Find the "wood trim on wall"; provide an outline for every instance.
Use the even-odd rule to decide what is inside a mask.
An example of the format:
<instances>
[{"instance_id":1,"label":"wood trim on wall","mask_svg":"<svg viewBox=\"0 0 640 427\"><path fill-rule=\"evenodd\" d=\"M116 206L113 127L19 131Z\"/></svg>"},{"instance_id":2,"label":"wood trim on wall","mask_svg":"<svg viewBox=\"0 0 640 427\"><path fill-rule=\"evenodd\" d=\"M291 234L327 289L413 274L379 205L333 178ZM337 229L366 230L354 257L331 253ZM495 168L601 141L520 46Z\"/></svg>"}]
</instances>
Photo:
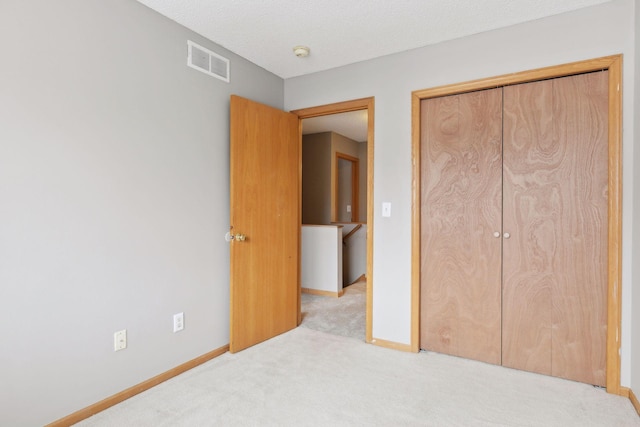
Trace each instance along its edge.
<instances>
[{"instance_id":1,"label":"wood trim on wall","mask_svg":"<svg viewBox=\"0 0 640 427\"><path fill-rule=\"evenodd\" d=\"M366 280L366 275L364 274L360 275L360 276L350 283L350 285L353 284L357 283L363 280L367 281Z\"/></svg>"},{"instance_id":2,"label":"wood trim on wall","mask_svg":"<svg viewBox=\"0 0 640 427\"><path fill-rule=\"evenodd\" d=\"M366 304L366 342L372 343L372 318L373 296L373 228L374 212L373 208L374 162L374 97L370 97L302 109L290 111L299 116L299 120L326 115L361 110L367 110L368 117L367 132L367 242L367 260L366 275L367 279Z\"/></svg>"},{"instance_id":3,"label":"wood trim on wall","mask_svg":"<svg viewBox=\"0 0 640 427\"><path fill-rule=\"evenodd\" d=\"M629 388L621 386L619 391L618 395L629 398L631 390Z\"/></svg>"},{"instance_id":4,"label":"wood trim on wall","mask_svg":"<svg viewBox=\"0 0 640 427\"><path fill-rule=\"evenodd\" d=\"M406 352L413 352L412 346L408 344L399 343L380 339L374 337L371 341L372 344L382 347Z\"/></svg>"},{"instance_id":5,"label":"wood trim on wall","mask_svg":"<svg viewBox=\"0 0 640 427\"><path fill-rule=\"evenodd\" d=\"M367 291L366 294L366 342L371 342L372 338L373 284L373 255L374 201L374 102L374 98L370 98L367 105L368 115L368 133L367 162L367 262L366 275L367 279L366 286Z\"/></svg>"},{"instance_id":6,"label":"wood trim on wall","mask_svg":"<svg viewBox=\"0 0 640 427\"><path fill-rule=\"evenodd\" d=\"M608 68L609 72L609 116L608 120L609 144L608 221L608 259L607 350L607 359L606 363L607 377L606 389L609 393L620 394L620 361L621 313L622 295L621 291L622 277L622 182L621 170L622 146L622 101L621 96L622 90L622 55L611 57L611 62Z\"/></svg>"},{"instance_id":7,"label":"wood trim on wall","mask_svg":"<svg viewBox=\"0 0 640 427\"><path fill-rule=\"evenodd\" d=\"M374 97L370 97L366 98L363 98L352 100L318 106L294 110L289 112L296 114L302 119L353 111L369 109L369 124L371 124L371 107L373 107Z\"/></svg>"},{"instance_id":8,"label":"wood trim on wall","mask_svg":"<svg viewBox=\"0 0 640 427\"><path fill-rule=\"evenodd\" d=\"M103 400L71 414L49 424L44 427L66 427L77 423L128 399L174 377L198 366L210 360L223 354L229 350L228 344L217 349L200 356L165 372L113 395Z\"/></svg>"},{"instance_id":9,"label":"wood trim on wall","mask_svg":"<svg viewBox=\"0 0 640 427\"><path fill-rule=\"evenodd\" d=\"M420 143L421 121L421 97L414 92L412 94L412 115L411 119L412 127L412 211L411 226L412 228L411 255L411 340L410 344L412 352L418 352L420 344L420 276L421 254L421 196L420 192L421 168Z\"/></svg>"},{"instance_id":10,"label":"wood trim on wall","mask_svg":"<svg viewBox=\"0 0 640 427\"><path fill-rule=\"evenodd\" d=\"M345 242L351 237L361 228L362 228L362 224L357 224L354 228L343 237L343 242ZM366 275L364 274L363 274L359 277L363 277Z\"/></svg>"},{"instance_id":11,"label":"wood trim on wall","mask_svg":"<svg viewBox=\"0 0 640 427\"><path fill-rule=\"evenodd\" d=\"M629 393L628 395L631 402L640 417L640 403L638 400L638 399L634 393L633 390L629 389Z\"/></svg>"},{"instance_id":12,"label":"wood trim on wall","mask_svg":"<svg viewBox=\"0 0 640 427\"><path fill-rule=\"evenodd\" d=\"M609 107L608 118L609 140L608 203L608 254L607 333L606 388L608 393L621 394L620 377L621 282L622 242L622 198L621 187L622 107L621 99L622 55L614 55L605 57L499 76L415 91L412 95L412 228L411 343L411 351L419 351L420 293L420 163L420 101L424 99L456 94L485 89L603 70L609 70Z\"/></svg>"},{"instance_id":13,"label":"wood trim on wall","mask_svg":"<svg viewBox=\"0 0 640 427\"><path fill-rule=\"evenodd\" d=\"M315 295L331 297L337 298L341 297L344 293L344 288L337 292L321 290L301 287L301 292L304 293Z\"/></svg>"}]
</instances>

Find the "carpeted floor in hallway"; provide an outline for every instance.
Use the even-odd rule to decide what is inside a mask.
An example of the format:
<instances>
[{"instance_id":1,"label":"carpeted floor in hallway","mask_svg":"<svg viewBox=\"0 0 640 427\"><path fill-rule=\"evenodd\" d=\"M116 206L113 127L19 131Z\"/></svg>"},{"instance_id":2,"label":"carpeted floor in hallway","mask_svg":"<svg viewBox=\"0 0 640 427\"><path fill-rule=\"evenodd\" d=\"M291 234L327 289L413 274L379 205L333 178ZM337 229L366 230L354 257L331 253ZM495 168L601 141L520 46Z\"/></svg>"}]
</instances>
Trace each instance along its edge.
<instances>
[{"instance_id":1,"label":"carpeted floor in hallway","mask_svg":"<svg viewBox=\"0 0 640 427\"><path fill-rule=\"evenodd\" d=\"M301 326L306 328L357 339L361 341L365 340L366 289L366 281L363 280L346 287L343 295L339 298L303 293L301 302L302 320Z\"/></svg>"}]
</instances>

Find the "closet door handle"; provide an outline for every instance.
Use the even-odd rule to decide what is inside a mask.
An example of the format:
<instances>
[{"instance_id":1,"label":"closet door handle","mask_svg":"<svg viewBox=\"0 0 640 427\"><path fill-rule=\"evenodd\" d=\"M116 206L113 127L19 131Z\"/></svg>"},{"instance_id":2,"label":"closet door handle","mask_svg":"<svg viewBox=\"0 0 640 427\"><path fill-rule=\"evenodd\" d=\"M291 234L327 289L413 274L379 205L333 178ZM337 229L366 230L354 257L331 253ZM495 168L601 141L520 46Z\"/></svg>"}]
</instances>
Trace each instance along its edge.
<instances>
[{"instance_id":1,"label":"closet door handle","mask_svg":"<svg viewBox=\"0 0 640 427\"><path fill-rule=\"evenodd\" d=\"M510 233L506 232L505 231L504 235L503 235L505 239L509 239L510 237Z\"/></svg>"},{"instance_id":2,"label":"closet door handle","mask_svg":"<svg viewBox=\"0 0 640 427\"><path fill-rule=\"evenodd\" d=\"M496 231L493 233L493 235L495 238L499 238L500 236L500 232Z\"/></svg>"}]
</instances>

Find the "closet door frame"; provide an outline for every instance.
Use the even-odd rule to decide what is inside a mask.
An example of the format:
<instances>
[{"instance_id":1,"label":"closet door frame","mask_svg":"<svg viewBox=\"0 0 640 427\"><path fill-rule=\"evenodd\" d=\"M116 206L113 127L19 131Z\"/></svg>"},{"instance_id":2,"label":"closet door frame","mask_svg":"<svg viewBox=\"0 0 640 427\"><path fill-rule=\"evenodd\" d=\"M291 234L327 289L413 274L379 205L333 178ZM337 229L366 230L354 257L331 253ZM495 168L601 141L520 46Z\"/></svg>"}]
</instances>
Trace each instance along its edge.
<instances>
[{"instance_id":1,"label":"closet door frame","mask_svg":"<svg viewBox=\"0 0 640 427\"><path fill-rule=\"evenodd\" d=\"M419 352L420 324L420 253L421 239L420 220L421 216L420 183L420 170L421 100L425 99L542 80L604 70L609 70L608 141L608 213L607 274L608 278L607 291L606 386L607 393L626 395L624 388L620 386L620 336L621 318L622 202L621 184L622 106L621 101L622 55L610 56L483 79L419 90L412 92L412 234L411 351Z\"/></svg>"}]
</instances>

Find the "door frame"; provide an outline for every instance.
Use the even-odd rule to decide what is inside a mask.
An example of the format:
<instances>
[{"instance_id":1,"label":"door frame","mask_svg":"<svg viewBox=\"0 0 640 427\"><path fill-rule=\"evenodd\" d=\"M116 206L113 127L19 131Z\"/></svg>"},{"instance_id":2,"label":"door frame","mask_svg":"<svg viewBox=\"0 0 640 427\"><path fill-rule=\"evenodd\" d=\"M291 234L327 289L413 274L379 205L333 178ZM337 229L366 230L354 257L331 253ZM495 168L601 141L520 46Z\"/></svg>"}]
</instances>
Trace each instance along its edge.
<instances>
[{"instance_id":1,"label":"door frame","mask_svg":"<svg viewBox=\"0 0 640 427\"><path fill-rule=\"evenodd\" d=\"M355 157L336 151L334 159L335 168L334 173L334 188L332 194L332 203L333 207L332 212L332 222L338 222L339 212L339 196L340 192L339 177L339 160L347 161L351 163L351 214L352 220L349 222L360 222L359 209L359 159Z\"/></svg>"},{"instance_id":2,"label":"door frame","mask_svg":"<svg viewBox=\"0 0 640 427\"><path fill-rule=\"evenodd\" d=\"M366 328L365 339L367 343L372 343L372 317L373 295L373 188L374 149L374 97L364 98L290 111L299 116L300 140L300 144L302 144L302 120L308 118L354 111L367 110L368 115L367 126L367 240L366 295ZM298 325L301 321L300 304L299 302L298 317ZM302 177L302 166L300 163L300 180ZM300 294L300 281L298 286Z\"/></svg>"},{"instance_id":3,"label":"door frame","mask_svg":"<svg viewBox=\"0 0 640 427\"><path fill-rule=\"evenodd\" d=\"M431 88L412 92L412 229L411 340L411 349L415 352L419 352L420 322L420 243L421 239L420 220L421 216L420 183L420 172L421 100L431 98L548 79L604 70L609 70L608 141L608 198L607 321L606 356L606 389L609 393L625 395L625 390L620 384L620 333L621 323L622 199L621 187L622 119L621 87L622 81L622 55L620 54L493 77Z\"/></svg>"}]
</instances>

